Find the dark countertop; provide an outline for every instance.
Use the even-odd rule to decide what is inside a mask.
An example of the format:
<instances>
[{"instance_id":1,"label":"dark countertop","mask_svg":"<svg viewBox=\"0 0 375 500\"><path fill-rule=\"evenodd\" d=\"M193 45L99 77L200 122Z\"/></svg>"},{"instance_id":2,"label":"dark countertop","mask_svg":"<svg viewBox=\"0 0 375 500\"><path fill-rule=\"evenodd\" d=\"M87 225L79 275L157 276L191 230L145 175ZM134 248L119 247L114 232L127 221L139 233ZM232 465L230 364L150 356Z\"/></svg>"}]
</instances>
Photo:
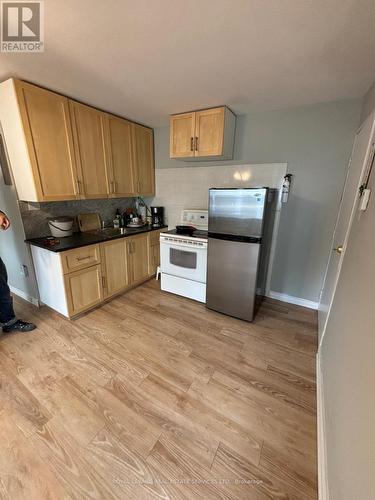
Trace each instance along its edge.
<instances>
[{"instance_id":1,"label":"dark countertop","mask_svg":"<svg viewBox=\"0 0 375 500\"><path fill-rule=\"evenodd\" d=\"M167 228L169 226L163 226L156 228L151 227L149 224L141 228L125 228L125 234L121 234L120 230L114 230L113 228L109 228L102 230L74 233L72 237L57 238L60 242L57 244L52 246L47 243L46 237L28 239L24 241L27 243L54 252L60 252L99 243L121 238L124 238L147 232L149 232Z\"/></svg>"}]
</instances>

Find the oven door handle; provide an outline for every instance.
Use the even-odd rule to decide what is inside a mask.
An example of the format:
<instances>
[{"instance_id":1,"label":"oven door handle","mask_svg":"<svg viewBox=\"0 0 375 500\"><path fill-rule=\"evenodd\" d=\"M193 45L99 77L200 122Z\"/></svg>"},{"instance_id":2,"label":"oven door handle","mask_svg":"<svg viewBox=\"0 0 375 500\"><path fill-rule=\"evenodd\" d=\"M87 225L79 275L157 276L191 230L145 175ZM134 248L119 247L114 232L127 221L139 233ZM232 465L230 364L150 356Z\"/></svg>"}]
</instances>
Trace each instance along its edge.
<instances>
[{"instance_id":1,"label":"oven door handle","mask_svg":"<svg viewBox=\"0 0 375 500\"><path fill-rule=\"evenodd\" d=\"M169 248L177 249L178 250L192 252L192 253L200 251L207 251L207 247L205 246L194 246L194 247L187 245L186 246L182 245L174 244L170 242L163 242L162 240L161 244Z\"/></svg>"}]
</instances>

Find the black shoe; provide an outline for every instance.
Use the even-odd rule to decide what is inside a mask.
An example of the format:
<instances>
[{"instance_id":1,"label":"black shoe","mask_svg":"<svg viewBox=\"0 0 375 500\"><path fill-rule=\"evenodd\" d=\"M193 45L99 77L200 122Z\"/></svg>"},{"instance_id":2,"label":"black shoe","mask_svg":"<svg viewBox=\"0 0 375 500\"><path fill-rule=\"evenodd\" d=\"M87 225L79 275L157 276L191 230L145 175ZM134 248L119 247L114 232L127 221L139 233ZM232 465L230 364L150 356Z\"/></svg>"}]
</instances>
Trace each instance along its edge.
<instances>
[{"instance_id":1,"label":"black shoe","mask_svg":"<svg viewBox=\"0 0 375 500\"><path fill-rule=\"evenodd\" d=\"M8 326L3 326L3 331L4 333L8 333L16 331L23 332L28 332L33 330L37 327L36 326L35 324L26 322L21 320L17 320L16 322Z\"/></svg>"}]
</instances>

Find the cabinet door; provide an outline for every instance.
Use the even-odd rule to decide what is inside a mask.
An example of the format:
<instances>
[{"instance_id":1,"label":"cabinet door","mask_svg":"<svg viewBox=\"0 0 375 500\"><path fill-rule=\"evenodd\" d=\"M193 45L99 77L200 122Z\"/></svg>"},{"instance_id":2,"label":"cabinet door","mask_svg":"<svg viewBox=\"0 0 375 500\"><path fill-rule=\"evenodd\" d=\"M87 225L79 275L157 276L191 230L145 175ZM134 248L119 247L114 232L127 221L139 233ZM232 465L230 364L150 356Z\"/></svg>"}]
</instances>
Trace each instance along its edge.
<instances>
[{"instance_id":1,"label":"cabinet door","mask_svg":"<svg viewBox=\"0 0 375 500\"><path fill-rule=\"evenodd\" d=\"M133 161L134 169L137 179L136 190L139 195L146 196L153 196L155 193L155 187L154 153L153 134L153 130L136 124L132 124L132 139Z\"/></svg>"},{"instance_id":2,"label":"cabinet door","mask_svg":"<svg viewBox=\"0 0 375 500\"><path fill-rule=\"evenodd\" d=\"M131 238L131 239L128 243L129 247L130 259L130 264L131 282L136 283L141 281L145 279L149 276L149 252L148 237L147 233L140 235Z\"/></svg>"},{"instance_id":3,"label":"cabinet door","mask_svg":"<svg viewBox=\"0 0 375 500\"><path fill-rule=\"evenodd\" d=\"M224 128L225 107L210 109L196 112L196 131L195 156L199 157L212 156L220 156L223 152Z\"/></svg>"},{"instance_id":4,"label":"cabinet door","mask_svg":"<svg viewBox=\"0 0 375 500\"><path fill-rule=\"evenodd\" d=\"M133 168L132 149L132 136L131 123L126 120L109 115L107 115L108 154L110 158L111 168L111 193L112 197L128 196L132 196L136 194L135 179Z\"/></svg>"},{"instance_id":5,"label":"cabinet door","mask_svg":"<svg viewBox=\"0 0 375 500\"><path fill-rule=\"evenodd\" d=\"M170 121L170 157L174 158L193 157L194 155L195 119L195 113L185 113L182 114L171 116Z\"/></svg>"},{"instance_id":6,"label":"cabinet door","mask_svg":"<svg viewBox=\"0 0 375 500\"><path fill-rule=\"evenodd\" d=\"M153 276L156 272L156 268L160 265L160 233L163 231L161 230L157 231L153 231L148 234L149 241L149 276Z\"/></svg>"},{"instance_id":7,"label":"cabinet door","mask_svg":"<svg viewBox=\"0 0 375 500\"><path fill-rule=\"evenodd\" d=\"M104 198L108 196L109 190L105 150L104 135L104 126L103 121L105 115L93 108L71 101L70 106L72 121L74 142L76 155L77 169L79 174L78 179L79 187L82 198Z\"/></svg>"},{"instance_id":8,"label":"cabinet door","mask_svg":"<svg viewBox=\"0 0 375 500\"><path fill-rule=\"evenodd\" d=\"M157 267L160 265L160 244L156 243L158 244L154 244L150 245L149 250L149 276L156 274Z\"/></svg>"},{"instance_id":9,"label":"cabinet door","mask_svg":"<svg viewBox=\"0 0 375 500\"><path fill-rule=\"evenodd\" d=\"M72 132L68 102L68 98L23 82L15 81L16 88L25 135L32 166L35 183L40 201L68 200L78 198L77 176L73 145Z\"/></svg>"},{"instance_id":10,"label":"cabinet door","mask_svg":"<svg viewBox=\"0 0 375 500\"><path fill-rule=\"evenodd\" d=\"M65 275L65 286L69 315L71 317L84 311L89 309L102 302L103 298L102 286L101 265L96 265L91 267L87 268Z\"/></svg>"},{"instance_id":11,"label":"cabinet door","mask_svg":"<svg viewBox=\"0 0 375 500\"><path fill-rule=\"evenodd\" d=\"M126 239L121 239L101 244L102 263L104 276L103 285L105 298L120 292L128 287L130 283L129 274L127 248Z\"/></svg>"}]
</instances>

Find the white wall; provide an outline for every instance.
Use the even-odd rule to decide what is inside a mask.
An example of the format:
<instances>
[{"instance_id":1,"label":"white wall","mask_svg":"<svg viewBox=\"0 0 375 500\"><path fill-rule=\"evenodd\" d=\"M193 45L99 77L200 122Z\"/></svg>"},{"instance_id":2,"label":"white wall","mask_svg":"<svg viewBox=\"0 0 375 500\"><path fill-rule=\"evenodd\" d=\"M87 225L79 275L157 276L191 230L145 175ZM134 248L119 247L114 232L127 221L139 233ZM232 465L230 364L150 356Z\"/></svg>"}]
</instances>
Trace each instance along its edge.
<instances>
[{"instance_id":1,"label":"white wall","mask_svg":"<svg viewBox=\"0 0 375 500\"><path fill-rule=\"evenodd\" d=\"M359 121L361 100L346 100L304 107L244 115L239 116L237 120L235 150L234 160L230 162L220 162L220 165L230 165L270 163L288 163L288 171L294 175L291 197L289 203L282 212L272 280L273 291L317 302L319 297L329 252L331 239L355 134ZM156 168L214 167L218 162L200 162L194 163L169 159L169 126L155 129L155 152Z\"/></svg>"},{"instance_id":2,"label":"white wall","mask_svg":"<svg viewBox=\"0 0 375 500\"><path fill-rule=\"evenodd\" d=\"M372 112L375 108L375 80L374 83L373 83L364 97L363 104L361 112L361 122L362 124L365 120Z\"/></svg>"},{"instance_id":3,"label":"white wall","mask_svg":"<svg viewBox=\"0 0 375 500\"><path fill-rule=\"evenodd\" d=\"M219 165L207 167L197 167L185 166L181 168L156 169L156 198L147 200L149 204L165 207L165 221L171 229L181 222L181 211L187 208L208 209L208 190L212 187L259 187L266 186L280 189L287 168L287 164L264 164L256 165L223 166Z\"/></svg>"},{"instance_id":4,"label":"white wall","mask_svg":"<svg viewBox=\"0 0 375 500\"><path fill-rule=\"evenodd\" d=\"M321 368L324 411L321 416L325 431L322 437L320 451L325 452L325 466L322 470L327 480L328 492L329 500L373 500L375 496L375 347L375 173L373 170L370 187L373 191L367 212L355 216L349 239L337 288L319 355ZM375 92L367 95L361 115L365 119L375 108Z\"/></svg>"}]
</instances>

